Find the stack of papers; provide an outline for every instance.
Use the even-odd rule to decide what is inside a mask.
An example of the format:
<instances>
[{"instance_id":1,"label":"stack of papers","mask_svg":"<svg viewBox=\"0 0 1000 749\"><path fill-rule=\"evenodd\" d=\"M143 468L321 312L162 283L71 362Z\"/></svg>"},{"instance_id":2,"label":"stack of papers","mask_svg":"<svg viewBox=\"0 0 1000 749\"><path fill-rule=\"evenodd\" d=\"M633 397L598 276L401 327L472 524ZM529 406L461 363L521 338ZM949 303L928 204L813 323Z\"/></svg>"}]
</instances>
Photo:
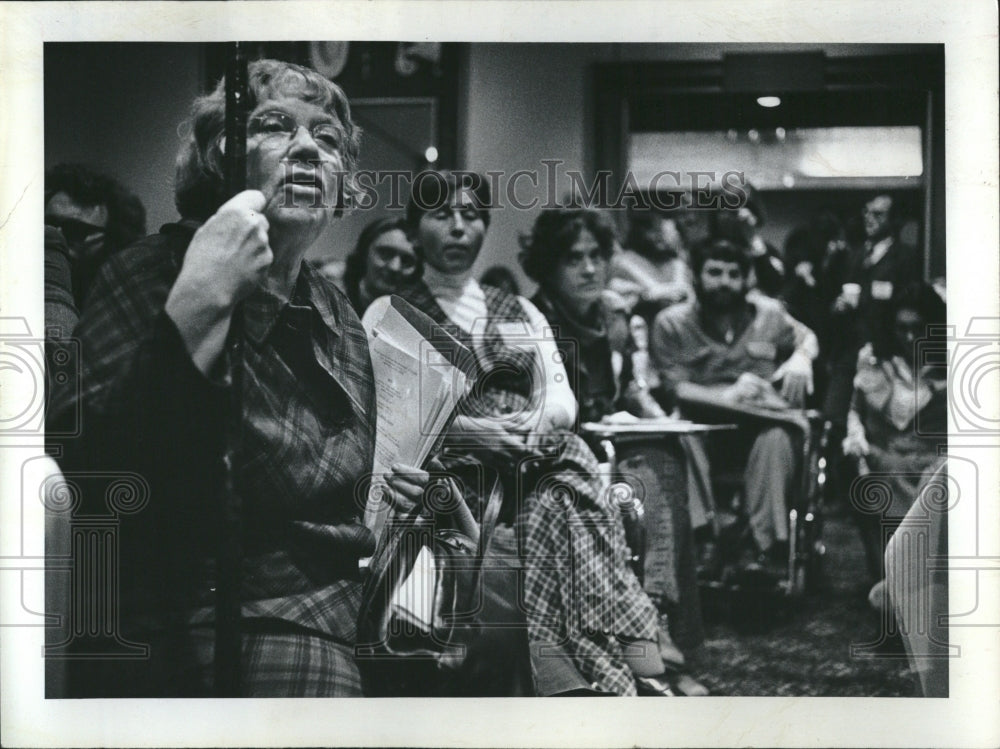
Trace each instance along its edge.
<instances>
[{"instance_id":1,"label":"stack of papers","mask_svg":"<svg viewBox=\"0 0 1000 749\"><path fill-rule=\"evenodd\" d=\"M472 359L470 351L426 316L397 296L376 299L366 316L375 321L373 327L367 331L376 386L377 412L373 479L366 502L364 521L378 539L392 507L383 497L385 478L394 462L419 467L425 462L449 425L458 403L466 393Z\"/></svg>"}]
</instances>

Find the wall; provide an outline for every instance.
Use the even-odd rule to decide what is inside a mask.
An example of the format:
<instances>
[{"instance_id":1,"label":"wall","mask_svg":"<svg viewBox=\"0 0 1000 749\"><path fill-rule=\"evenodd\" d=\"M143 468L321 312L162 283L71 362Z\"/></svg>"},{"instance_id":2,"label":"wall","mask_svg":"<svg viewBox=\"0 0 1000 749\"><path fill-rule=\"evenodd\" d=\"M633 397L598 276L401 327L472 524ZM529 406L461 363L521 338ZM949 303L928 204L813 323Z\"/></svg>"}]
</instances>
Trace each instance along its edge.
<instances>
[{"instance_id":1,"label":"wall","mask_svg":"<svg viewBox=\"0 0 1000 749\"><path fill-rule=\"evenodd\" d=\"M725 52L775 51L773 45L745 44L722 45L678 44L470 44L460 109L464 114L459 155L464 156L463 167L479 170L540 170L543 176L539 196L545 199L543 159L564 159L566 169L581 169L591 178L593 104L589 79L590 65L599 62L721 60ZM520 210L506 206L495 213L477 271L499 262L515 270L529 291L534 286L521 274L517 259L519 233L527 232L540 209ZM821 198L819 193L768 194L770 220L763 232L767 240L782 248L787 233L795 226L808 220ZM919 45L869 45L859 44L825 45L796 44L782 46L783 51L823 50L828 56L839 57L892 53L905 54L920 50ZM836 193L836 209L849 211L852 200L860 211L864 193ZM932 267L944 270L944 248L937 248ZM560 198L569 183L561 178L556 192Z\"/></svg>"},{"instance_id":2,"label":"wall","mask_svg":"<svg viewBox=\"0 0 1000 749\"><path fill-rule=\"evenodd\" d=\"M147 226L151 231L176 218L173 200L173 166L179 143L178 126L187 116L190 103L200 90L202 57L199 45L174 43L104 43L46 43L44 53L45 159L47 167L63 161L87 163L116 177L140 197L147 208Z\"/></svg>"},{"instance_id":3,"label":"wall","mask_svg":"<svg viewBox=\"0 0 1000 749\"><path fill-rule=\"evenodd\" d=\"M565 178L565 170L584 170L587 148L585 124L588 120L586 74L588 65L611 54L613 45L569 44L548 45L532 44L471 44L468 61L467 90L463 92L466 102L459 110L465 112L464 167L480 171L503 170L509 174L520 169L539 171L543 175L536 197L545 198L543 159L558 159L564 162L559 174ZM525 280L517 262L518 236L529 230L539 210L519 210L500 200L504 205L494 212L485 246L476 267L479 271L495 263L507 265ZM563 178L556 186L557 195L561 197L568 184Z\"/></svg>"}]
</instances>

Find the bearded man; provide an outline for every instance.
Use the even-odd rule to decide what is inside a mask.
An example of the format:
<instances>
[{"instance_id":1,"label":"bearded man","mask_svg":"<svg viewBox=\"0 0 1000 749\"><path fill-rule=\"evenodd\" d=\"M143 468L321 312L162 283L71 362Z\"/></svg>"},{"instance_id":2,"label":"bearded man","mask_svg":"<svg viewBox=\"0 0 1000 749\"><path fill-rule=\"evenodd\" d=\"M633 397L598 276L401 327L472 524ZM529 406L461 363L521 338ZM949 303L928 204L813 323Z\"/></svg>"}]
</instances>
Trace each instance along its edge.
<instances>
[{"instance_id":1,"label":"bearded man","mask_svg":"<svg viewBox=\"0 0 1000 749\"><path fill-rule=\"evenodd\" d=\"M812 380L812 359L815 353L815 337L798 325L779 304L760 295L748 295L751 258L742 248L725 240L712 240L698 248L693 256L696 300L666 309L657 316L651 333L650 354L661 378L661 391L666 401L676 401L679 386L702 402L714 402L738 415L742 407L776 409L801 407ZM754 545L748 563L779 575L785 568L788 551L788 507L797 464L795 436L787 426L765 418L748 422L740 434L746 459L743 494Z\"/></svg>"}]
</instances>

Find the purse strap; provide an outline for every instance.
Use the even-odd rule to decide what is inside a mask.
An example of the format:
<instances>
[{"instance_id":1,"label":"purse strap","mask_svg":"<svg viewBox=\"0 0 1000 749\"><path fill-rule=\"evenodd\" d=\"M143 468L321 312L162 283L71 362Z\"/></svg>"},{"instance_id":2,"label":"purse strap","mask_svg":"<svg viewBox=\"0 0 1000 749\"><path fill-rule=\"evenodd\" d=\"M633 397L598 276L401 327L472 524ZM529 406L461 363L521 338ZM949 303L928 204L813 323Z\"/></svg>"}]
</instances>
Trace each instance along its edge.
<instances>
[{"instance_id":1,"label":"purse strap","mask_svg":"<svg viewBox=\"0 0 1000 749\"><path fill-rule=\"evenodd\" d=\"M503 496L503 484L499 470L493 469L493 481L491 486L481 522L479 537L479 556L480 560L484 557L501 508Z\"/></svg>"}]
</instances>

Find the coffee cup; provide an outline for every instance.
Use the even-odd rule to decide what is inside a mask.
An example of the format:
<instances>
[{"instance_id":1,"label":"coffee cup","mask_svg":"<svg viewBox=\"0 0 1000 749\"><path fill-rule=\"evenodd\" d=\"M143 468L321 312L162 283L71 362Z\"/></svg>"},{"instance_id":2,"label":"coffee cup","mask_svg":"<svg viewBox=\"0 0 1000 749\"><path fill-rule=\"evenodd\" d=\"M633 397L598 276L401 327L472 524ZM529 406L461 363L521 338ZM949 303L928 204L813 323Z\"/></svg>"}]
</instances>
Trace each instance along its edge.
<instances>
[{"instance_id":1,"label":"coffee cup","mask_svg":"<svg viewBox=\"0 0 1000 749\"><path fill-rule=\"evenodd\" d=\"M845 283L842 287L842 295L847 304L853 308L856 308L859 304L861 292L861 286L856 283Z\"/></svg>"}]
</instances>

